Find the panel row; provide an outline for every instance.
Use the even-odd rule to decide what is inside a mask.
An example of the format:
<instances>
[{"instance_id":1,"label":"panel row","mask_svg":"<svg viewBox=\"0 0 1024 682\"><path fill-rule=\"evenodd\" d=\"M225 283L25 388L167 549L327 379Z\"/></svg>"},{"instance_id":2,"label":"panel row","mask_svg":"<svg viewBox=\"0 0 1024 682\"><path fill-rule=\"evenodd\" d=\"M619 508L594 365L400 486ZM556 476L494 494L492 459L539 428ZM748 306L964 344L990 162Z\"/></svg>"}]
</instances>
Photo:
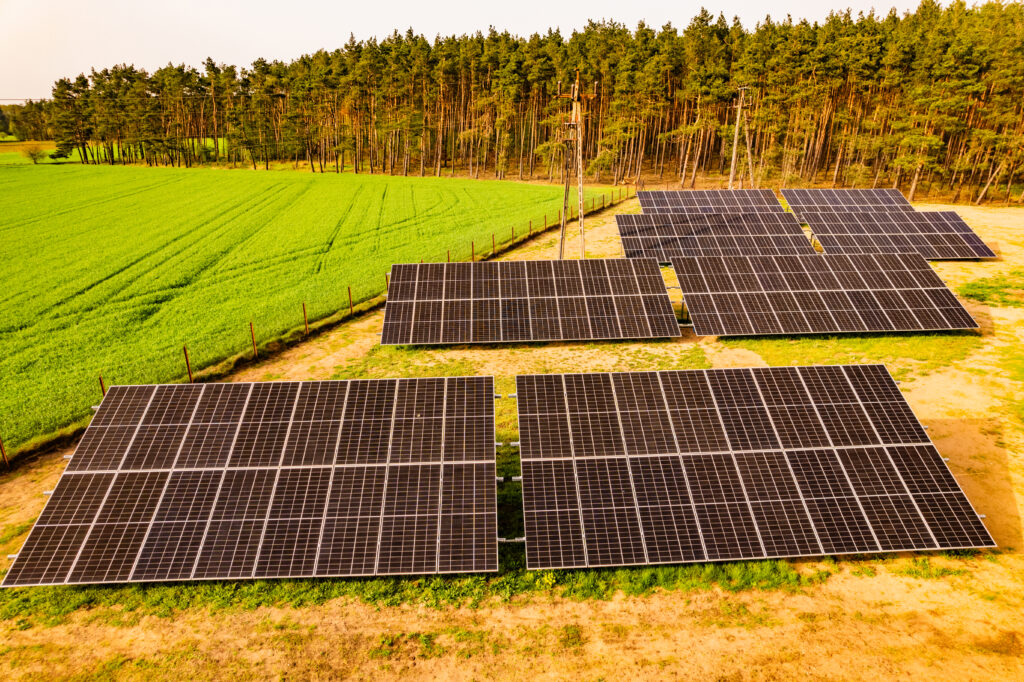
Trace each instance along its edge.
<instances>
[{"instance_id":1,"label":"panel row","mask_svg":"<svg viewBox=\"0 0 1024 682\"><path fill-rule=\"evenodd\" d=\"M620 296L462 301L425 301L413 303L388 303L381 344L445 344L607 339L656 338L680 336L679 324L667 293L655 296Z\"/></svg>"},{"instance_id":2,"label":"panel row","mask_svg":"<svg viewBox=\"0 0 1024 682\"><path fill-rule=\"evenodd\" d=\"M728 212L772 211L780 212L784 210L771 190L683 190L681 191L637 191L637 197L644 213Z\"/></svg>"},{"instance_id":3,"label":"panel row","mask_svg":"<svg viewBox=\"0 0 1024 682\"><path fill-rule=\"evenodd\" d=\"M887 255L744 257L730 258L673 258L688 314L698 335L789 334L812 333L973 329L978 325L962 305L918 254Z\"/></svg>"},{"instance_id":4,"label":"panel row","mask_svg":"<svg viewBox=\"0 0 1024 682\"><path fill-rule=\"evenodd\" d=\"M489 377L237 384L206 384L111 387L69 464L68 471L190 469L317 465L352 465L385 463L489 460L494 457L493 380Z\"/></svg>"},{"instance_id":5,"label":"panel row","mask_svg":"<svg viewBox=\"0 0 1024 682\"><path fill-rule=\"evenodd\" d=\"M923 258L916 254L838 255L674 258L672 262L683 293L717 293L831 291L946 288L945 284Z\"/></svg>"},{"instance_id":6,"label":"panel row","mask_svg":"<svg viewBox=\"0 0 1024 682\"><path fill-rule=\"evenodd\" d=\"M7 586L20 585L233 578L410 574L440 572L490 571L497 570L495 464L491 463L464 464L128 473L65 474L3 583Z\"/></svg>"},{"instance_id":7,"label":"panel row","mask_svg":"<svg viewBox=\"0 0 1024 682\"><path fill-rule=\"evenodd\" d=\"M493 261L462 263L393 264L388 293L388 303L419 301L546 298L657 295L665 292L665 284L656 261L649 259L591 259L585 260L527 261Z\"/></svg>"},{"instance_id":8,"label":"panel row","mask_svg":"<svg viewBox=\"0 0 1024 682\"><path fill-rule=\"evenodd\" d=\"M382 344L435 344L672 337L680 335L678 324L656 260L612 259L608 260L499 262L402 265L393 266L381 340Z\"/></svg>"},{"instance_id":9,"label":"panel row","mask_svg":"<svg viewBox=\"0 0 1024 682\"><path fill-rule=\"evenodd\" d=\"M883 365L804 367L554 375L517 376L520 434L522 459L576 458L808 448L927 443L929 439Z\"/></svg>"},{"instance_id":10,"label":"panel row","mask_svg":"<svg viewBox=\"0 0 1024 682\"><path fill-rule=\"evenodd\" d=\"M523 461L523 479L528 568L541 569L651 564L989 546L995 544L932 446L701 455Z\"/></svg>"},{"instance_id":11,"label":"panel row","mask_svg":"<svg viewBox=\"0 0 1024 682\"><path fill-rule=\"evenodd\" d=\"M863 211L871 211L876 210L913 212L913 207L898 189L782 189L781 192L789 206L797 215L801 215L806 211L838 211L845 212L855 209Z\"/></svg>"},{"instance_id":12,"label":"panel row","mask_svg":"<svg viewBox=\"0 0 1024 682\"><path fill-rule=\"evenodd\" d=\"M695 294L684 297L688 312L697 336L760 335L905 331L939 331L977 328L977 324L949 291L942 289L930 289L919 291L783 292L728 294Z\"/></svg>"},{"instance_id":13,"label":"panel row","mask_svg":"<svg viewBox=\"0 0 1024 682\"><path fill-rule=\"evenodd\" d=\"M677 256L710 256L815 254L813 247L794 216L787 213L761 213L717 214L671 213L636 215L615 215L626 258L652 257L664 263Z\"/></svg>"},{"instance_id":14,"label":"panel row","mask_svg":"<svg viewBox=\"0 0 1024 682\"><path fill-rule=\"evenodd\" d=\"M961 259L994 258L995 254L971 229L957 213L951 211L939 212L806 212L801 213L826 253L898 253L915 252L927 259Z\"/></svg>"}]
</instances>

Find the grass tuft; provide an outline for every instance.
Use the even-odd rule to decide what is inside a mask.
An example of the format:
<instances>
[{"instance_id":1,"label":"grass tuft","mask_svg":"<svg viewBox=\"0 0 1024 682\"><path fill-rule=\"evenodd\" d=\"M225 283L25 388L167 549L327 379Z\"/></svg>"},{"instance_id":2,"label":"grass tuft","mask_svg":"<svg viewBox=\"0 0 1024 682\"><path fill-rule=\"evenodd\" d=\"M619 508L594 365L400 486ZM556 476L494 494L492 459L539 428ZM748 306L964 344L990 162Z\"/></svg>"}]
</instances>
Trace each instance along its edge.
<instances>
[{"instance_id":1,"label":"grass tuft","mask_svg":"<svg viewBox=\"0 0 1024 682\"><path fill-rule=\"evenodd\" d=\"M957 291L963 297L996 307L1024 307L1024 270L1016 270L1007 274L974 280L959 287Z\"/></svg>"},{"instance_id":2,"label":"grass tuft","mask_svg":"<svg viewBox=\"0 0 1024 682\"><path fill-rule=\"evenodd\" d=\"M959 576L967 574L966 569L960 568L952 568L944 566L937 566L933 564L930 558L924 557L914 559L909 563L896 567L893 572L898 575L922 580L937 579L954 576Z\"/></svg>"}]
</instances>

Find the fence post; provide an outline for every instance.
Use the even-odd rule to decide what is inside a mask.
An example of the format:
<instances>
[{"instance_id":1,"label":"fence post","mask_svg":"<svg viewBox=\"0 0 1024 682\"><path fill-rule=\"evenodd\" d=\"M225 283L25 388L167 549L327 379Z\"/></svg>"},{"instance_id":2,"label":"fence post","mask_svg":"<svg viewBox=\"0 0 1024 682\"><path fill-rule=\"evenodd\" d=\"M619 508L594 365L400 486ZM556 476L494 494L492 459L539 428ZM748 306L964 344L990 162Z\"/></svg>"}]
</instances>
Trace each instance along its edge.
<instances>
[{"instance_id":1,"label":"fence post","mask_svg":"<svg viewBox=\"0 0 1024 682\"><path fill-rule=\"evenodd\" d=\"M99 376L99 384L101 389L101 393L104 397L105 395L105 388L104 381L101 373Z\"/></svg>"},{"instance_id":2,"label":"fence post","mask_svg":"<svg viewBox=\"0 0 1024 682\"><path fill-rule=\"evenodd\" d=\"M447 262L450 263L451 261L450 253L450 249L448 249L447 252Z\"/></svg>"},{"instance_id":3,"label":"fence post","mask_svg":"<svg viewBox=\"0 0 1024 682\"><path fill-rule=\"evenodd\" d=\"M496 254L496 242L495 235L496 234L492 233L492 256Z\"/></svg>"},{"instance_id":4,"label":"fence post","mask_svg":"<svg viewBox=\"0 0 1024 682\"><path fill-rule=\"evenodd\" d=\"M532 236L532 219L530 219L528 227L528 236Z\"/></svg>"},{"instance_id":5,"label":"fence post","mask_svg":"<svg viewBox=\"0 0 1024 682\"><path fill-rule=\"evenodd\" d=\"M189 356L187 348L187 344L183 344L183 349L185 361L190 383L194 383L191 369Z\"/></svg>"},{"instance_id":6,"label":"fence post","mask_svg":"<svg viewBox=\"0 0 1024 682\"><path fill-rule=\"evenodd\" d=\"M542 229L542 231L547 229L547 218L545 213L544 217L544 221Z\"/></svg>"},{"instance_id":7,"label":"fence post","mask_svg":"<svg viewBox=\"0 0 1024 682\"><path fill-rule=\"evenodd\" d=\"M0 439L0 456L1 454L5 465L9 468L10 465L7 456L5 448L4 448L2 439Z\"/></svg>"},{"instance_id":8,"label":"fence post","mask_svg":"<svg viewBox=\"0 0 1024 682\"><path fill-rule=\"evenodd\" d=\"M471 240L471 262L475 262L475 242Z\"/></svg>"},{"instance_id":9,"label":"fence post","mask_svg":"<svg viewBox=\"0 0 1024 682\"><path fill-rule=\"evenodd\" d=\"M350 308L350 316L354 316L354 312L353 301L352 297L351 286L348 286L348 293Z\"/></svg>"},{"instance_id":10,"label":"fence post","mask_svg":"<svg viewBox=\"0 0 1024 682\"><path fill-rule=\"evenodd\" d=\"M305 333L308 337L309 332L307 311L305 302L302 303L304 321Z\"/></svg>"},{"instance_id":11,"label":"fence post","mask_svg":"<svg viewBox=\"0 0 1024 682\"><path fill-rule=\"evenodd\" d=\"M254 329L252 321L250 321L250 330L251 334L252 344L254 355L254 359L258 359L258 354L256 342L254 333Z\"/></svg>"},{"instance_id":12,"label":"fence post","mask_svg":"<svg viewBox=\"0 0 1024 682\"><path fill-rule=\"evenodd\" d=\"M385 290L385 294L387 294L389 289L389 276L386 272L385 274L386 286Z\"/></svg>"}]
</instances>

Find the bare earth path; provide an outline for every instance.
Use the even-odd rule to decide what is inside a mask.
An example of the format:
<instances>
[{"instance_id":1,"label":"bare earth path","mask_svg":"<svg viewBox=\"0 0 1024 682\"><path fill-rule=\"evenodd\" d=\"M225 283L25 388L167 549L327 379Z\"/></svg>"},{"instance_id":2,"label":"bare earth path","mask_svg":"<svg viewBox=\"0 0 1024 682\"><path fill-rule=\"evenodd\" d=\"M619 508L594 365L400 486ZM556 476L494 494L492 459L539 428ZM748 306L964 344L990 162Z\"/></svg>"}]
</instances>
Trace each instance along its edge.
<instances>
[{"instance_id":1,"label":"bare earth path","mask_svg":"<svg viewBox=\"0 0 1024 682\"><path fill-rule=\"evenodd\" d=\"M873 339L721 341L687 336L668 343L549 344L428 349L383 349L377 344L383 313L378 311L237 373L232 380L315 379L463 372L495 375L507 393L516 373L872 361L886 361L901 380L905 394L1000 545L999 551L969 556L893 557L797 562L799 571L829 570L832 575L819 584L797 590L725 592L719 589L657 593L649 596L574 601L538 593L476 608L375 607L344 598L305 608L189 609L166 617L111 614L84 608L51 626L0 619L0 673L6 679L100 675L131 678L319 678L390 679L420 677L463 679L669 679L908 678L1021 679L1024 675L1024 561L1021 522L1024 467L1024 307L989 307L968 301L969 309L982 324L981 336L883 337ZM999 262L935 263L937 271L951 286L1024 269L1024 209L955 208L1001 256ZM17 551L60 473L67 450L48 454L0 480L0 552ZM606 214L588 222L588 256L621 256L613 218ZM554 233L548 233L506 255L513 260L557 256ZM513 413L499 401L499 437L515 439ZM618 208L620 212L639 210L633 201Z\"/></svg>"}]
</instances>

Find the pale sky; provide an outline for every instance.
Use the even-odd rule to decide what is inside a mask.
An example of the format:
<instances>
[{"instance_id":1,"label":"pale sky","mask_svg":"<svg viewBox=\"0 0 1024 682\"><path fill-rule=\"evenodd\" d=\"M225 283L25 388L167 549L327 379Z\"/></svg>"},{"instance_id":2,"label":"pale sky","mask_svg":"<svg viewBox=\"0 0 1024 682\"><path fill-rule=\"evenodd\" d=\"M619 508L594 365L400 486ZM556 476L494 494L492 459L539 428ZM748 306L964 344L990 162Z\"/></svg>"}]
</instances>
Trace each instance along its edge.
<instances>
[{"instance_id":1,"label":"pale sky","mask_svg":"<svg viewBox=\"0 0 1024 682\"><path fill-rule=\"evenodd\" d=\"M835 4L814 0L726 0L716 3L697 0L648 0L640 2L617 0L562 0L395 0L320 2L306 0L172 0L158 3L151 0L0 0L0 99L47 98L56 79L123 62L151 71L170 62L199 66L208 56L219 62L248 66L257 56L286 61L321 48L331 50L343 45L352 33L359 39L383 36L410 28L432 39L436 35L464 34L493 26L522 36L559 27L565 37L591 19L612 19L633 28L640 20L655 28L670 22L681 30L704 4L716 15L737 16L748 29L769 13L777 20L787 15L819 22L834 8L887 14L892 6L902 13L917 6L919 0L836 0Z\"/></svg>"}]
</instances>

